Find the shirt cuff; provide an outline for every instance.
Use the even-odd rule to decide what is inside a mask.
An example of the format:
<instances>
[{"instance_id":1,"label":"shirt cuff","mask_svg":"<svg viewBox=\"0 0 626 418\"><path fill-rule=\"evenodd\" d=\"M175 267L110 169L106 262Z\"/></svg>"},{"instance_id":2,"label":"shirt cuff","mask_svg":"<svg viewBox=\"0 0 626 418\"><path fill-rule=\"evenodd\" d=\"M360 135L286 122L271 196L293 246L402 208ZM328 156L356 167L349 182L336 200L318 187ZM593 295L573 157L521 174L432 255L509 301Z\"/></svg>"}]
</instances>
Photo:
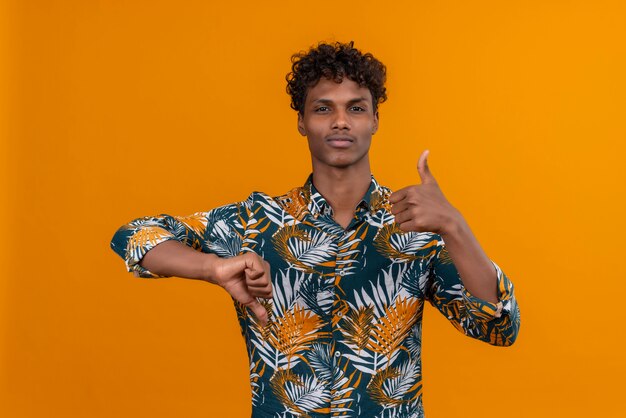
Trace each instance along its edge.
<instances>
[{"instance_id":1,"label":"shirt cuff","mask_svg":"<svg viewBox=\"0 0 626 418\"><path fill-rule=\"evenodd\" d=\"M174 234L163 228L156 226L145 226L136 231L129 239L127 244L125 261L128 271L133 273L135 277L151 278L168 277L170 276L159 275L151 272L139 264L145 254L157 245L163 242L176 239Z\"/></svg>"},{"instance_id":2,"label":"shirt cuff","mask_svg":"<svg viewBox=\"0 0 626 418\"><path fill-rule=\"evenodd\" d=\"M509 309L508 308L510 299L513 297L513 285L496 263L490 260L496 270L497 276L497 284L498 302L494 303L484 300L473 295L464 288L462 294L465 302L469 309L474 315L479 316L487 320L498 318L509 313Z\"/></svg>"}]
</instances>

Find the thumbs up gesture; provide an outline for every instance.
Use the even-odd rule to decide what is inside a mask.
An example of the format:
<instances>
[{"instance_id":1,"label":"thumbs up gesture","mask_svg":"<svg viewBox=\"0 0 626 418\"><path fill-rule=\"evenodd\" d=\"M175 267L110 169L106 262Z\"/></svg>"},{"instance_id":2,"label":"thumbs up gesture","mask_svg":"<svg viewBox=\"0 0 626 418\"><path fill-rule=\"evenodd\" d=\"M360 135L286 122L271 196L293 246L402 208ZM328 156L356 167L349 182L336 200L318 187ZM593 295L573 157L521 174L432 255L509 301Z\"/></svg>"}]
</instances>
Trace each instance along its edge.
<instances>
[{"instance_id":1,"label":"thumbs up gesture","mask_svg":"<svg viewBox=\"0 0 626 418\"><path fill-rule=\"evenodd\" d=\"M444 196L428 166L427 159L430 151L426 150L421 155L418 162L417 168L422 184L405 187L391 194L389 201L392 205L391 211L394 215L396 222L402 231L427 232L433 232L443 235L450 231L462 217L459 211L452 206Z\"/></svg>"}]
</instances>

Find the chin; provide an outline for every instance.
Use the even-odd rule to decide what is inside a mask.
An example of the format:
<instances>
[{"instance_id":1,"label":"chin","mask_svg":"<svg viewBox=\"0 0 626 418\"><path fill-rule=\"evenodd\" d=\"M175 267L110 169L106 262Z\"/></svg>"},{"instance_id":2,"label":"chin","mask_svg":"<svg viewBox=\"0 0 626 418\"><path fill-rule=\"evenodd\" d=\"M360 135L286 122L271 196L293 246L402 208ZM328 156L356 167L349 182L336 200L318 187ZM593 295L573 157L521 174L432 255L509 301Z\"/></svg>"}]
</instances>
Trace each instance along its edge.
<instances>
[{"instance_id":1,"label":"chin","mask_svg":"<svg viewBox=\"0 0 626 418\"><path fill-rule=\"evenodd\" d=\"M362 163L367 159L367 154L359 156L353 155L347 155L326 155L325 158L317 158L318 162L325 166L340 169L344 169L360 165Z\"/></svg>"},{"instance_id":2,"label":"chin","mask_svg":"<svg viewBox=\"0 0 626 418\"><path fill-rule=\"evenodd\" d=\"M345 159L336 159L336 160L328 162L328 165L335 168L347 168L355 165L359 162L358 161Z\"/></svg>"}]
</instances>

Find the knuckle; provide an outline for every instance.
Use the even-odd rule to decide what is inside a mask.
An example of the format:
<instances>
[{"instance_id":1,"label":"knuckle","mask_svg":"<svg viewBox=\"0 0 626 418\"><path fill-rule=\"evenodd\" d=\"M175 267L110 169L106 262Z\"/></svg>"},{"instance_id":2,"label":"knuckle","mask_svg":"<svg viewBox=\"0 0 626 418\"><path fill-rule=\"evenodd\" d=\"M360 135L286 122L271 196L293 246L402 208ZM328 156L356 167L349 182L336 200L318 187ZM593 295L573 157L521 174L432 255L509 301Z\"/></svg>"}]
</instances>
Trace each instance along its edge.
<instances>
[{"instance_id":1,"label":"knuckle","mask_svg":"<svg viewBox=\"0 0 626 418\"><path fill-rule=\"evenodd\" d=\"M246 252L245 254L248 260L253 261L258 261L259 257L260 259L259 255L252 251L248 251L250 252Z\"/></svg>"}]
</instances>

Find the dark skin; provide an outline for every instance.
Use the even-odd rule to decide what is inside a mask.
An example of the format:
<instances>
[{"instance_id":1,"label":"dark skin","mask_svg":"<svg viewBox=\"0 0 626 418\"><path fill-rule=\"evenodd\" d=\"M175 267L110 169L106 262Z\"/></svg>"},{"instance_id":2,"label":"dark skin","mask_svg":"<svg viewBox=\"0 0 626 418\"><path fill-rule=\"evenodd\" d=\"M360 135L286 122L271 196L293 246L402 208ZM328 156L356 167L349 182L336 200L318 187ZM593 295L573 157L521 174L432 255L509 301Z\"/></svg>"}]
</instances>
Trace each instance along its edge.
<instances>
[{"instance_id":1,"label":"dark skin","mask_svg":"<svg viewBox=\"0 0 626 418\"><path fill-rule=\"evenodd\" d=\"M303 112L298 115L298 131L307 138L311 155L314 185L332 207L335 221L345 229L350 222L356 206L369 187L371 179L369 152L372 136L378 129L378 115L369 90L344 77L341 84L324 78L308 90ZM475 296L491 302L497 303L496 274L495 269L478 242L460 212L447 201L427 164L428 150L419 159L418 170L422 183L401 189L391 195L392 212L402 231L433 232L440 234L467 290ZM272 298L271 274L269 264L256 254L248 253L226 259L196 251L179 242L170 240L158 245L146 253L140 264L153 273L207 281L221 286L236 300L249 307L262 324L267 324L267 313L256 298Z\"/></svg>"},{"instance_id":2,"label":"dark skin","mask_svg":"<svg viewBox=\"0 0 626 418\"><path fill-rule=\"evenodd\" d=\"M448 202L429 168L427 160L430 151L424 151L420 157L417 168L421 180L421 184L409 186L392 193L389 200L392 205L392 211L401 230L419 232L434 232L440 234L467 290L475 296L493 303L497 303L497 276L494 266L483 250L461 213Z\"/></svg>"},{"instance_id":3,"label":"dark skin","mask_svg":"<svg viewBox=\"0 0 626 418\"><path fill-rule=\"evenodd\" d=\"M321 80L308 90L303 112L298 118L298 131L307 138L311 155L314 185L332 207L335 221L345 229L354 215L354 209L369 187L371 180L371 173L368 155L372 137L378 128L378 115L374 111L372 97L368 88L359 86L348 78L339 83L326 79Z\"/></svg>"},{"instance_id":4,"label":"dark skin","mask_svg":"<svg viewBox=\"0 0 626 418\"><path fill-rule=\"evenodd\" d=\"M369 187L371 174L369 159L369 150L373 134L377 131L379 123L378 114L374 109L372 96L369 90L348 79L339 83L324 78L308 91L303 112L298 119L298 131L307 138L312 159L314 185L332 207L335 221L345 229L354 215L354 209ZM396 217L396 221L403 231L440 233L467 290L475 296L493 303L497 303L497 275L494 267L475 237L461 213L448 202L427 165L428 150L419 158L418 169L422 184L402 188L391 195L392 212ZM335 143L342 138L347 140Z\"/></svg>"},{"instance_id":5,"label":"dark skin","mask_svg":"<svg viewBox=\"0 0 626 418\"><path fill-rule=\"evenodd\" d=\"M265 309L256 298L272 298L272 291L269 264L258 255L251 252L228 259L197 251L177 241L171 240L159 244L145 254L140 263L141 266L156 274L181 277L182 278L203 280L223 287L233 298L249 308L263 325L267 324L267 313Z\"/></svg>"}]
</instances>

